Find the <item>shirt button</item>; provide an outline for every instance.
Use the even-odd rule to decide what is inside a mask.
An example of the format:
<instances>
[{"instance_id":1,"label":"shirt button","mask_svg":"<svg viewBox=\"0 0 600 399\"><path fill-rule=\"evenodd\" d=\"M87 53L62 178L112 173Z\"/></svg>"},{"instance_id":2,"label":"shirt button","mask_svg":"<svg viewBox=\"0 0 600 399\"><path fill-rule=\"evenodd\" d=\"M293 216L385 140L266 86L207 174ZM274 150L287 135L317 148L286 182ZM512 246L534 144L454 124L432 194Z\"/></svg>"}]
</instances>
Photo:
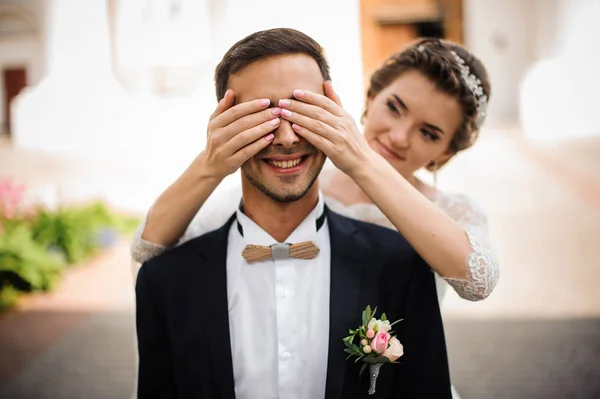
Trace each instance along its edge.
<instances>
[{"instance_id":1,"label":"shirt button","mask_svg":"<svg viewBox=\"0 0 600 399\"><path fill-rule=\"evenodd\" d=\"M280 292L280 296L284 298L288 296L288 294L289 294L287 290L281 290Z\"/></svg>"},{"instance_id":2,"label":"shirt button","mask_svg":"<svg viewBox=\"0 0 600 399\"><path fill-rule=\"evenodd\" d=\"M283 359L287 359L291 358L291 353L286 351L287 352L283 352L281 355Z\"/></svg>"}]
</instances>

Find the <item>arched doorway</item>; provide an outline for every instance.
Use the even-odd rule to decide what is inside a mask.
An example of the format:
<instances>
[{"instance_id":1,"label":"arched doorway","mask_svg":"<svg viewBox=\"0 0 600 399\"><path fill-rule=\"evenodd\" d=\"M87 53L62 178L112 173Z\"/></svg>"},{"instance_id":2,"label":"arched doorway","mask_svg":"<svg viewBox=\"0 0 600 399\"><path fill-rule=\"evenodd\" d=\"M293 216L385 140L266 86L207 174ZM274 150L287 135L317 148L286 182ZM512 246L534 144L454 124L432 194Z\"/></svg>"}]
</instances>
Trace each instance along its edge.
<instances>
[{"instance_id":1,"label":"arched doorway","mask_svg":"<svg viewBox=\"0 0 600 399\"><path fill-rule=\"evenodd\" d=\"M363 60L364 82L367 83L370 76L379 65L390 55L398 51L418 37L439 37L462 43L463 37L463 31L462 0L361 0L361 35Z\"/></svg>"},{"instance_id":2,"label":"arched doorway","mask_svg":"<svg viewBox=\"0 0 600 399\"><path fill-rule=\"evenodd\" d=\"M30 71L35 53L39 53L38 42L38 31L36 22L27 10L19 6L0 4L0 68L2 72L0 78L0 90L3 94L0 98L0 120L1 124L0 131L10 135L12 127L11 112L11 104L18 95L30 82Z\"/></svg>"}]
</instances>

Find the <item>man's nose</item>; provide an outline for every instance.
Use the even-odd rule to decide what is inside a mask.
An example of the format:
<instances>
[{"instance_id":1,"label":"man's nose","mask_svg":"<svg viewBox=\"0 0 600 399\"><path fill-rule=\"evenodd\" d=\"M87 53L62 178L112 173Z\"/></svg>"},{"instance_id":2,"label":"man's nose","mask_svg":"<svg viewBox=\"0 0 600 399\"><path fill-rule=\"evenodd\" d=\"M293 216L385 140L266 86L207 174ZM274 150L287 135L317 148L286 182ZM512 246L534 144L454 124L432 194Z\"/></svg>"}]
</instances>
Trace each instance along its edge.
<instances>
[{"instance_id":1,"label":"man's nose","mask_svg":"<svg viewBox=\"0 0 600 399\"><path fill-rule=\"evenodd\" d=\"M290 149L300 141L300 138L292 128L291 122L281 119L280 125L274 132L274 137L272 145L280 145L287 149Z\"/></svg>"}]
</instances>

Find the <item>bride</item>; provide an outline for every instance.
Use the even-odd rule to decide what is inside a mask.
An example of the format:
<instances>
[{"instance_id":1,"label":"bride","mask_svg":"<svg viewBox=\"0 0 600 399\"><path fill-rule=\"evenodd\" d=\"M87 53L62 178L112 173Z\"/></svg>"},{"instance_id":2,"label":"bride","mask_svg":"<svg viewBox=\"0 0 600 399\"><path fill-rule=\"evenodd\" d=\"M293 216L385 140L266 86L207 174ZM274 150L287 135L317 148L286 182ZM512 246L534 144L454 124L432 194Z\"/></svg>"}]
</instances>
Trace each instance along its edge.
<instances>
[{"instance_id":1,"label":"bride","mask_svg":"<svg viewBox=\"0 0 600 399\"><path fill-rule=\"evenodd\" d=\"M242 163L268 145L273 138L270 134L277 126L261 131L273 115L282 123L289 123L297 136L302 137L324 152L336 167L324 170L318 179L326 204L334 211L347 216L398 230L435 272L439 301L443 299L448 284L463 298L472 301L485 299L493 290L498 280L498 264L490 245L486 216L467 196L442 192L418 179L414 173L424 167L434 173L454 156L474 143L485 116L490 87L485 67L471 53L455 43L434 39L423 39L387 59L371 78L363 117L364 135L344 110L330 82L324 83L325 96L297 89L292 99L283 99L269 113L252 111L248 116L239 112L241 104L233 107L235 94L228 90L211 118L206 148L177 180L158 198L140 227L132 245L132 258L142 263L168 249L221 226L235 210L241 198L241 187L235 187L218 195L211 195L226 176L236 171ZM237 107L238 120L255 127L239 134L231 131L234 124L231 110Z\"/></svg>"}]
</instances>

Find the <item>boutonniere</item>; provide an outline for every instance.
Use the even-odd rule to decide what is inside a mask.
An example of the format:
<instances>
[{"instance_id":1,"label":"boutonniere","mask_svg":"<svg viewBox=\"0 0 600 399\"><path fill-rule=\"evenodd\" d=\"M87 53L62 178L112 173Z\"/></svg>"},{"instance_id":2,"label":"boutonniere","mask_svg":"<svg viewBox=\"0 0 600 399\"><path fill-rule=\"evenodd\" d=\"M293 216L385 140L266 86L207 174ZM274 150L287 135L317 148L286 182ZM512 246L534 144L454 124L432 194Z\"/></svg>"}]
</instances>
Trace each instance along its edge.
<instances>
[{"instance_id":1,"label":"boutonniere","mask_svg":"<svg viewBox=\"0 0 600 399\"><path fill-rule=\"evenodd\" d=\"M380 369L384 363L399 363L395 361L403 355L403 347L399 340L393 335L392 326L401 320L390 323L387 318L384 312L379 320L375 318L377 307L372 311L369 305L362 313L362 325L355 330L349 330L350 335L343 339L346 348L343 350L349 354L346 360L354 356L358 357L355 362L361 361L364 362L360 370L359 376L369 367L370 380L369 395L374 395L376 380L379 374ZM358 337L358 343L355 343L355 337Z\"/></svg>"}]
</instances>

